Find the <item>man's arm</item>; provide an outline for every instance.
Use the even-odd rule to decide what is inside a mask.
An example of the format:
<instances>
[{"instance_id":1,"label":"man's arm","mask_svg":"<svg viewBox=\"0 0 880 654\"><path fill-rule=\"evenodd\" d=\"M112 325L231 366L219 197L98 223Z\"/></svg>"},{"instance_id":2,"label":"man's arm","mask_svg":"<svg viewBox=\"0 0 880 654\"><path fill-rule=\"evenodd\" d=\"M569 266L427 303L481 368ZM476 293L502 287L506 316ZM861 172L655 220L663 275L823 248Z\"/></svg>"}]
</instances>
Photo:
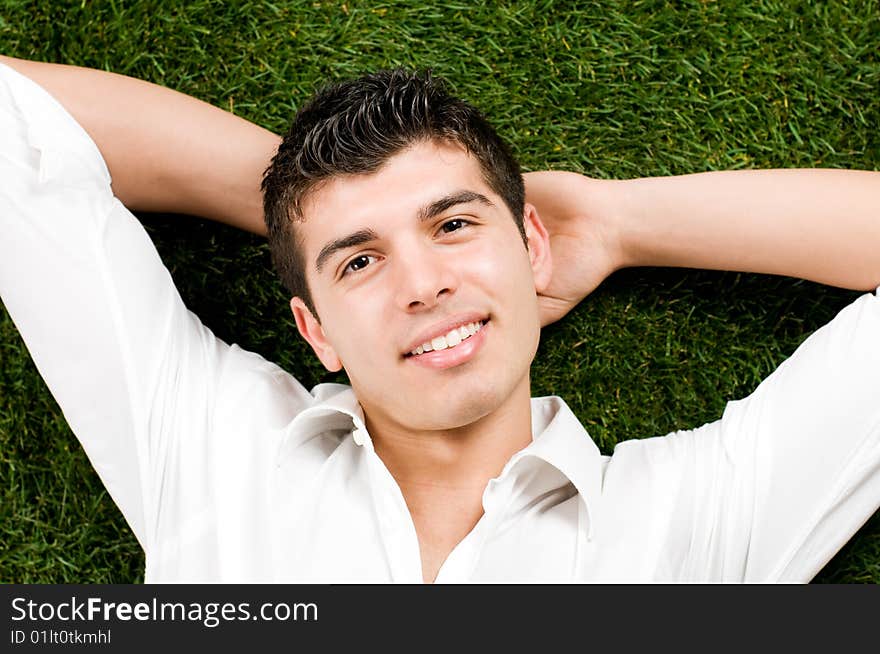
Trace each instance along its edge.
<instances>
[{"instance_id":1,"label":"man's arm","mask_svg":"<svg viewBox=\"0 0 880 654\"><path fill-rule=\"evenodd\" d=\"M278 417L275 408L294 414L312 400L306 389L275 366L216 338L186 307L142 225L114 195L106 162L94 141L61 104L31 79L0 63L0 297L64 417L150 557L157 543L173 540L213 498L218 487L208 481L205 461L238 460L242 452L218 454L218 442L248 448L248 439L218 438L214 422L229 424L231 419L217 417L224 411L247 417L235 408L258 397L267 400L267 410L253 415ZM252 417L244 429L253 434L259 431ZM233 475L221 475L225 489Z\"/></svg>"},{"instance_id":2,"label":"man's arm","mask_svg":"<svg viewBox=\"0 0 880 654\"><path fill-rule=\"evenodd\" d=\"M880 172L820 169L783 169L777 170L715 172L664 178L645 178L622 183L621 250L624 266L671 266L755 272L790 276L854 290L874 290L880 283Z\"/></svg>"},{"instance_id":3,"label":"man's arm","mask_svg":"<svg viewBox=\"0 0 880 654\"><path fill-rule=\"evenodd\" d=\"M687 267L785 275L856 290L872 290L880 286L880 172L820 169L786 169L776 170L711 172L679 176L613 181L598 180L566 172L535 172L526 176L528 199L535 204L550 234L555 276L541 300L542 321L545 325L562 317L613 271L623 267L646 266Z\"/></svg>"},{"instance_id":4,"label":"man's arm","mask_svg":"<svg viewBox=\"0 0 880 654\"><path fill-rule=\"evenodd\" d=\"M262 175L281 140L275 134L221 109L164 87L121 75L81 67L36 62L0 56L0 61L35 81L57 98L91 137L101 151L112 177L114 194L131 210L185 213L217 220L261 235L265 233L260 186Z\"/></svg>"}]
</instances>

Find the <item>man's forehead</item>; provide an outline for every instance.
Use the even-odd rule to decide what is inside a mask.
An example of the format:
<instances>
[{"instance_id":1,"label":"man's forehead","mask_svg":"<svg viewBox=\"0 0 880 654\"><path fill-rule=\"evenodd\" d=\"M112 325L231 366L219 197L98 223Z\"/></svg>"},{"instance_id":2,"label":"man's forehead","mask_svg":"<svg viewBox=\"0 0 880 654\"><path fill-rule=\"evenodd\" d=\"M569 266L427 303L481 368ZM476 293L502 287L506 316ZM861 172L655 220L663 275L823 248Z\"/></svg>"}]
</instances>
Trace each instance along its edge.
<instances>
[{"instance_id":1,"label":"man's forehead","mask_svg":"<svg viewBox=\"0 0 880 654\"><path fill-rule=\"evenodd\" d=\"M470 190L499 201L484 179L478 160L458 145L422 141L393 156L380 169L368 174L342 175L320 182L305 198L302 207L303 220L296 226L305 245L321 247L317 242L332 235L350 231L352 226L367 227L380 227L390 215L418 219L418 211L437 199L462 190Z\"/></svg>"}]
</instances>

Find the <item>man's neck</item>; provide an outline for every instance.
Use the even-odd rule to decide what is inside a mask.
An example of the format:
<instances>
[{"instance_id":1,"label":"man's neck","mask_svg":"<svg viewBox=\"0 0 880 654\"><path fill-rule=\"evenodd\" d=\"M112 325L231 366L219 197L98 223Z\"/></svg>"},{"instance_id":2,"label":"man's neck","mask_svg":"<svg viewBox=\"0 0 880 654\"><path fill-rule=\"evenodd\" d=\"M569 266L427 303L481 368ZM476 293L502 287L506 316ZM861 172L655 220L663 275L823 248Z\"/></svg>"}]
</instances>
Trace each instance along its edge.
<instances>
[{"instance_id":1,"label":"man's neck","mask_svg":"<svg viewBox=\"0 0 880 654\"><path fill-rule=\"evenodd\" d=\"M527 446L532 441L531 422L530 385L528 375L501 406L479 420L462 427L448 430L420 431L408 430L390 422L376 424L367 413L367 424L375 450L399 485L414 524L419 541L424 582L433 582L442 564L456 545L472 530L483 514L482 495L490 479L498 476L511 456Z\"/></svg>"},{"instance_id":2,"label":"man's neck","mask_svg":"<svg viewBox=\"0 0 880 654\"><path fill-rule=\"evenodd\" d=\"M454 429L421 431L409 429L391 421L373 421L367 412L366 421L376 452L406 494L407 489L418 494L419 489L456 490L481 493L489 480L498 475L512 455L527 446L532 440L531 423L530 384L527 376L497 409L476 421Z\"/></svg>"}]
</instances>

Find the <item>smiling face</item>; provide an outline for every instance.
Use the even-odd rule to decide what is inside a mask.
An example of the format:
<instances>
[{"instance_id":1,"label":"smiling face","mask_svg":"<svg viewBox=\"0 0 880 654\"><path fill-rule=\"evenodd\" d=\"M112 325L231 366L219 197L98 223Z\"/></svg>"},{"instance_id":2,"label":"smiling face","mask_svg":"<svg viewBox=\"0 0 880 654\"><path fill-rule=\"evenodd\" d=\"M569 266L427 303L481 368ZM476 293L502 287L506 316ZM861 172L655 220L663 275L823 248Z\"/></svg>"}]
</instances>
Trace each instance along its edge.
<instances>
[{"instance_id":1,"label":"smiling face","mask_svg":"<svg viewBox=\"0 0 880 654\"><path fill-rule=\"evenodd\" d=\"M516 398L528 398L529 368L537 348L540 329L536 292L549 282L550 267L548 237L533 208L526 204L525 221L528 251L506 204L485 182L478 162L459 146L423 141L390 158L376 173L331 178L306 197L303 222L296 225L306 266L306 276L320 324L299 297L290 301L299 330L329 370L344 367L365 413L374 424L392 424L408 430L448 430L471 424Z\"/></svg>"}]
</instances>

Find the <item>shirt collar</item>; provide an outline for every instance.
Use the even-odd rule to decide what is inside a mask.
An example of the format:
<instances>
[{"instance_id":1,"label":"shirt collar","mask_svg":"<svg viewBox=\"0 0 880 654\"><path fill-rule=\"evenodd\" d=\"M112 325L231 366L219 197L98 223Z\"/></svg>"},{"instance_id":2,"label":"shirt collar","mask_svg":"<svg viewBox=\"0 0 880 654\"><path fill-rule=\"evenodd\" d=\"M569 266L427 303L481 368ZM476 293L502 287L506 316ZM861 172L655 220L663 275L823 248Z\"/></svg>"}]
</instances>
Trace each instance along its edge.
<instances>
[{"instance_id":1,"label":"shirt collar","mask_svg":"<svg viewBox=\"0 0 880 654\"><path fill-rule=\"evenodd\" d=\"M497 511L498 507L490 498L497 497L504 505L504 513L514 513L532 503L536 498L560 488L567 481L574 485L585 519L578 524L585 525L584 534L588 540L592 539L595 525L595 509L601 492L603 462L601 453L577 418L561 398L551 396L531 399L532 431L532 443L513 455L505 465L498 477L490 481L488 491L490 497L488 506L484 495L484 505ZM548 467L553 469L553 474L545 474Z\"/></svg>"},{"instance_id":2,"label":"shirt collar","mask_svg":"<svg viewBox=\"0 0 880 654\"><path fill-rule=\"evenodd\" d=\"M577 418L563 400L556 396L531 398L532 443L512 456L498 478L518 474L520 468L536 461L544 462L559 470L576 488L587 512L589 527L587 537L591 538L595 517L592 509L600 497L602 478L602 459L600 451ZM366 428L364 414L352 388L346 385L329 383L316 386L312 392L315 403L298 414L287 427L285 440L281 446L281 454L320 434L337 430L341 436L351 433L355 444L373 451L372 442Z\"/></svg>"},{"instance_id":3,"label":"shirt collar","mask_svg":"<svg viewBox=\"0 0 880 654\"><path fill-rule=\"evenodd\" d=\"M364 445L369 438L366 428L364 414L352 388L346 384L326 383L315 386L312 391L314 403L297 414L285 428L279 451L279 461L294 450L311 439L329 432L338 432L341 437L351 433L357 445Z\"/></svg>"},{"instance_id":4,"label":"shirt collar","mask_svg":"<svg viewBox=\"0 0 880 654\"><path fill-rule=\"evenodd\" d=\"M511 469L519 461L531 456L558 469L575 487L587 513L589 527L587 537L591 538L595 521L594 509L601 493L602 477L602 456L598 448L578 419L563 400L557 395L531 399L533 442L514 455L508 465Z\"/></svg>"}]
</instances>

